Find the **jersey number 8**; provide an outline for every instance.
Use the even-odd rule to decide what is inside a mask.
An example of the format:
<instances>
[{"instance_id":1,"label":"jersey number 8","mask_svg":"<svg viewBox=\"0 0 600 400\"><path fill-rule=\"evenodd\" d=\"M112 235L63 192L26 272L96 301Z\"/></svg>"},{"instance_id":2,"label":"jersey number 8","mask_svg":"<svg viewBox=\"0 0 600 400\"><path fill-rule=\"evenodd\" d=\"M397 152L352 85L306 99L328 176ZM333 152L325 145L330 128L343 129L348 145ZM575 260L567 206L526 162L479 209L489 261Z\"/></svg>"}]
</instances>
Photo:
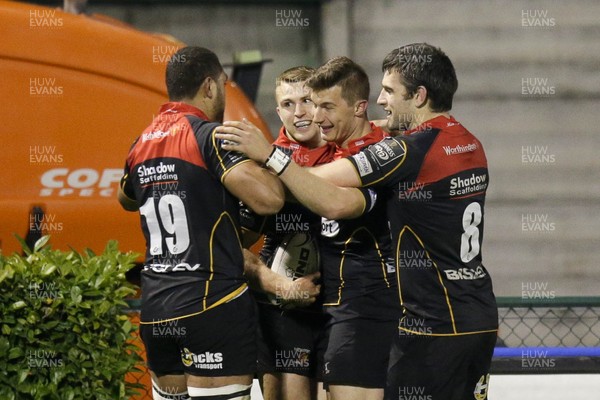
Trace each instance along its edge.
<instances>
[{"instance_id":1,"label":"jersey number 8","mask_svg":"<svg viewBox=\"0 0 600 400\"><path fill-rule=\"evenodd\" d=\"M468 205L464 211L462 220L463 228L463 233L461 237L461 247L460 252L462 262L468 263L479 254L480 250L479 237L480 236L478 226L481 222L482 216L482 211L479 203L473 202Z\"/></svg>"}]
</instances>

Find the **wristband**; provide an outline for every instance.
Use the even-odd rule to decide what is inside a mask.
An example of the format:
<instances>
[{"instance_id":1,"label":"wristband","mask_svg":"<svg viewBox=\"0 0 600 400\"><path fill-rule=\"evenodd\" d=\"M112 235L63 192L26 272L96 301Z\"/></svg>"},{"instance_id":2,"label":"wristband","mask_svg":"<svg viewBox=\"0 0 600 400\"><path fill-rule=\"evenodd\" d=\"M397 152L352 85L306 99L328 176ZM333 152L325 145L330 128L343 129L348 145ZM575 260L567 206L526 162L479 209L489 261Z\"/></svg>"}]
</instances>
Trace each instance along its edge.
<instances>
[{"instance_id":1,"label":"wristband","mask_svg":"<svg viewBox=\"0 0 600 400\"><path fill-rule=\"evenodd\" d=\"M275 146L273 150L267 159L265 163L266 166L274 171L278 176L281 175L291 162L291 158L284 152L280 149Z\"/></svg>"}]
</instances>

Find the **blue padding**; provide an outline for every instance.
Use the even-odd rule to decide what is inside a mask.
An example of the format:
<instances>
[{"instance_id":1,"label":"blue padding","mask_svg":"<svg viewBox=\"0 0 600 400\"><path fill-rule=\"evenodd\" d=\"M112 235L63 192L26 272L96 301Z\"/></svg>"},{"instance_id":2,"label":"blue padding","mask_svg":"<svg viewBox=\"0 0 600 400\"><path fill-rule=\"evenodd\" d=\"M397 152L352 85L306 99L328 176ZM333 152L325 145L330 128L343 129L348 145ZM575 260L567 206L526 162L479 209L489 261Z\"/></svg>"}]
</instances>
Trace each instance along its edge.
<instances>
[{"instance_id":1,"label":"blue padding","mask_svg":"<svg viewBox=\"0 0 600 400\"><path fill-rule=\"evenodd\" d=\"M515 347L495 347L493 357L498 358L519 357L517 358L526 357L530 358L537 357L541 357L545 358L550 357L600 357L600 347Z\"/></svg>"}]
</instances>

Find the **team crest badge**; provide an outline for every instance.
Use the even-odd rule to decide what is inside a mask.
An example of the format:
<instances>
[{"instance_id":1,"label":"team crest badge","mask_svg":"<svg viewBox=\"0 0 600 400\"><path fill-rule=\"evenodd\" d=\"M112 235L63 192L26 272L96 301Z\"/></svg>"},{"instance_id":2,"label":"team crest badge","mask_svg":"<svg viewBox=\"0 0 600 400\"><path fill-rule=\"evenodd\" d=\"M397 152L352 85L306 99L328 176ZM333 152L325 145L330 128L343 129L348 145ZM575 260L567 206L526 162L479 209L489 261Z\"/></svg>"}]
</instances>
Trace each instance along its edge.
<instances>
[{"instance_id":1,"label":"team crest badge","mask_svg":"<svg viewBox=\"0 0 600 400\"><path fill-rule=\"evenodd\" d=\"M192 353L186 348L184 348L182 352L181 350L181 356L182 362L186 367L190 367L193 363Z\"/></svg>"}]
</instances>

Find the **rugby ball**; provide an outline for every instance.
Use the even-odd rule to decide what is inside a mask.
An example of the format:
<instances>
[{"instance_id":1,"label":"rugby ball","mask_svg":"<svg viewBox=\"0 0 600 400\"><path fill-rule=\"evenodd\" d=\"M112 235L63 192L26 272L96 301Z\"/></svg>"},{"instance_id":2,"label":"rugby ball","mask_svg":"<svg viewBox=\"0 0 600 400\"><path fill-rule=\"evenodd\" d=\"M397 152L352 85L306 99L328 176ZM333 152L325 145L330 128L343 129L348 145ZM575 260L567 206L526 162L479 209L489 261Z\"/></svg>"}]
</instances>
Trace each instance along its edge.
<instances>
[{"instance_id":1,"label":"rugby ball","mask_svg":"<svg viewBox=\"0 0 600 400\"><path fill-rule=\"evenodd\" d=\"M278 274L285 277L290 280L294 280L298 278L318 271L320 267L320 260L318 247L315 235L305 232L294 232L287 234L274 252L270 265L271 269ZM269 296L272 303L278 305L281 303L275 296Z\"/></svg>"}]
</instances>

